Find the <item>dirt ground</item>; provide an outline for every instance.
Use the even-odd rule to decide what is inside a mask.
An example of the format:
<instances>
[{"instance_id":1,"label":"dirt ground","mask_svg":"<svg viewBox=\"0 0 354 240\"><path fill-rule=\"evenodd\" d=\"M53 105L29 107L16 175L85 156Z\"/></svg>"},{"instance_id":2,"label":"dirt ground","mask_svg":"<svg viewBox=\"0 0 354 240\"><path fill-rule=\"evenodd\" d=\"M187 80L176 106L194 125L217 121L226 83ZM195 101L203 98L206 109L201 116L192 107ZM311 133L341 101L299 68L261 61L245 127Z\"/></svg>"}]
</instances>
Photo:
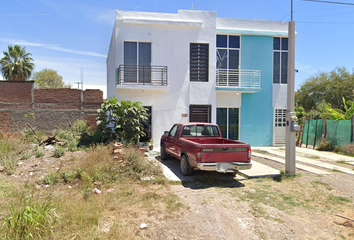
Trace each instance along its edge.
<instances>
[{"instance_id":1,"label":"dirt ground","mask_svg":"<svg viewBox=\"0 0 354 240\"><path fill-rule=\"evenodd\" d=\"M354 239L354 222L337 216L337 214L354 219L353 203L354 199L354 176L336 171L329 175L320 176L299 170L297 178L267 179L246 179L238 175L234 178L223 174L204 172L198 175L195 181L179 184L171 184L167 191L177 194L180 202L184 205L181 210L167 218L152 219L148 217L144 219L148 227L144 229L138 229L137 239L291 239ZM80 160L85 152L67 152L60 158L54 158L48 153L42 158L32 157L26 160L21 161L18 168L11 177L1 172L1 178L6 177L22 183L29 181L37 182L47 174L53 171L58 171ZM281 170L285 169L283 165L264 159L252 158L255 160ZM37 188L44 188L48 186L38 184ZM173 158L166 161L174 161Z\"/></svg>"}]
</instances>

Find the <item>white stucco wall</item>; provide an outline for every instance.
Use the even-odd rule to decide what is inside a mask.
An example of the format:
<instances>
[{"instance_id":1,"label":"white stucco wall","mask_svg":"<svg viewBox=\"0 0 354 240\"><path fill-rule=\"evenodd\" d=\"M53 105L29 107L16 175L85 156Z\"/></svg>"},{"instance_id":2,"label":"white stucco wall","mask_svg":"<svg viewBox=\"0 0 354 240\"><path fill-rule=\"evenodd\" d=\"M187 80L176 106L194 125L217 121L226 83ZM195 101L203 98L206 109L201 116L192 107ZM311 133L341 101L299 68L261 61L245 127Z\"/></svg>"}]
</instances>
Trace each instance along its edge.
<instances>
[{"instance_id":1,"label":"white stucco wall","mask_svg":"<svg viewBox=\"0 0 354 240\"><path fill-rule=\"evenodd\" d=\"M215 68L216 64L215 54L216 50L216 12L192 11L182 10L175 14L150 13L138 12L116 11L116 24L113 33L114 37L110 49L108 59L113 59L112 55L116 56L115 61L108 61L107 65L108 73L108 97L115 95L120 100L141 101L143 106L152 106L152 137L154 141L154 146L158 148L160 138L165 130L169 130L175 122L184 122L189 121L189 108L190 104L209 104L215 107L216 103L215 78L216 72ZM144 89L140 86L133 86L137 89L120 89L115 87L116 70L119 64L123 64L123 47L124 41L144 41L151 42L151 65L159 65L168 67L168 87L163 89ZM209 82L189 82L190 43L209 43ZM216 123L216 112L212 110L212 121ZM182 117L182 114L187 114L187 117Z\"/></svg>"},{"instance_id":2,"label":"white stucco wall","mask_svg":"<svg viewBox=\"0 0 354 240\"><path fill-rule=\"evenodd\" d=\"M269 35L273 36L278 35L287 35L288 31L288 24L278 21L271 21L259 20L247 19L225 18L217 18L217 28L221 31L227 32L226 29L235 30L240 30L240 31L244 30L246 34L253 35L253 34L258 35Z\"/></svg>"},{"instance_id":3,"label":"white stucco wall","mask_svg":"<svg viewBox=\"0 0 354 240\"><path fill-rule=\"evenodd\" d=\"M120 100L141 101L143 106L152 106L152 136L155 148L159 148L159 140L164 131L169 129L176 122L189 122L189 108L190 104L212 105L212 122L216 123L216 107L241 107L241 94L234 91L215 91L216 63L216 33L233 34L280 36L287 35L287 24L278 22L227 18L216 18L216 12L204 11L178 10L178 14L122 11L116 11L116 19L107 60L107 97L115 96ZM116 78L118 65L123 64L124 41L151 42L151 65L168 66L168 87L131 86L127 87L116 86ZM189 82L190 43L209 43L209 82ZM286 85L273 85L273 108L286 108Z\"/></svg>"}]
</instances>

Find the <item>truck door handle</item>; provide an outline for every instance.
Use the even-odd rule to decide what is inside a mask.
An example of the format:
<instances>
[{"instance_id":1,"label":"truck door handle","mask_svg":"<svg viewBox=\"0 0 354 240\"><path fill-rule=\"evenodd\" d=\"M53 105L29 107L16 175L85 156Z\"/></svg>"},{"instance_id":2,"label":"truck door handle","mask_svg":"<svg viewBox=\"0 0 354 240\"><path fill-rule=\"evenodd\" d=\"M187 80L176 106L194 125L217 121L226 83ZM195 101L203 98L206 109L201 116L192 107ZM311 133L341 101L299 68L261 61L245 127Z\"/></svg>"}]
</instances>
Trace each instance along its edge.
<instances>
[{"instance_id":1,"label":"truck door handle","mask_svg":"<svg viewBox=\"0 0 354 240\"><path fill-rule=\"evenodd\" d=\"M228 147L223 147L222 149L225 151L229 149Z\"/></svg>"}]
</instances>

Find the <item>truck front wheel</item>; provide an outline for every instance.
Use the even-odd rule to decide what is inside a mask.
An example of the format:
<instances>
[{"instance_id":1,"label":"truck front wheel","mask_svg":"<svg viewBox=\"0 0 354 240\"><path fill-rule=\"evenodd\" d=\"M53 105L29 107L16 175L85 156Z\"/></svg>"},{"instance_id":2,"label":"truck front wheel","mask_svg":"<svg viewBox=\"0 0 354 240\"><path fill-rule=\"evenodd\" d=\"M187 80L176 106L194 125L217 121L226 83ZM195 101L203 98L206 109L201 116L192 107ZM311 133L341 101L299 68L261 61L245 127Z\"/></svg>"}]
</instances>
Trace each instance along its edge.
<instances>
[{"instance_id":1,"label":"truck front wheel","mask_svg":"<svg viewBox=\"0 0 354 240\"><path fill-rule=\"evenodd\" d=\"M166 160L168 157L167 153L166 152L164 144L161 144L160 151L161 158L162 160Z\"/></svg>"},{"instance_id":2,"label":"truck front wheel","mask_svg":"<svg viewBox=\"0 0 354 240\"><path fill-rule=\"evenodd\" d=\"M191 166L189 164L186 156L184 155L182 155L180 165L181 171L184 176L188 176L192 174L193 170Z\"/></svg>"}]
</instances>

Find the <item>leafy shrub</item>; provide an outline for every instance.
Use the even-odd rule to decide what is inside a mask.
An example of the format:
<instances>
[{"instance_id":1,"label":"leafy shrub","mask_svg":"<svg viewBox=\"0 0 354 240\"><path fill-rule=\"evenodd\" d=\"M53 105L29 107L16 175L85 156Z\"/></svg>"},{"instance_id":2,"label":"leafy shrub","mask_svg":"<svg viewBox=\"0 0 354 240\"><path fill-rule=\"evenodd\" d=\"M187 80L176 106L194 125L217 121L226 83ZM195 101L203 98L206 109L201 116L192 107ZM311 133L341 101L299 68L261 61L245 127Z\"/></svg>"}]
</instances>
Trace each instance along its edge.
<instances>
[{"instance_id":1,"label":"leafy shrub","mask_svg":"<svg viewBox=\"0 0 354 240\"><path fill-rule=\"evenodd\" d=\"M317 147L317 150L324 151L333 151L334 147L332 142L330 141L329 141L322 139Z\"/></svg>"},{"instance_id":2,"label":"leafy shrub","mask_svg":"<svg viewBox=\"0 0 354 240\"><path fill-rule=\"evenodd\" d=\"M145 108L141 106L141 102L137 102L127 101L121 100L120 102L115 96L106 100L98 111L97 125L101 126L104 133L108 136L113 137L113 130L116 135L118 141L122 142L126 144L137 144L140 136L145 136L145 132L144 134L142 121L143 122L147 119L148 115Z\"/></svg>"},{"instance_id":3,"label":"leafy shrub","mask_svg":"<svg viewBox=\"0 0 354 240\"><path fill-rule=\"evenodd\" d=\"M99 126L95 131L91 132L84 132L81 136L79 140L78 146L84 146L89 147L90 145L94 145L102 143L107 143L112 140L112 135L104 131L102 126Z\"/></svg>"},{"instance_id":4,"label":"leafy shrub","mask_svg":"<svg viewBox=\"0 0 354 240\"><path fill-rule=\"evenodd\" d=\"M333 150L333 151L337 153L342 152L343 152L343 149L341 147L337 146L335 146Z\"/></svg>"},{"instance_id":5,"label":"leafy shrub","mask_svg":"<svg viewBox=\"0 0 354 240\"><path fill-rule=\"evenodd\" d=\"M47 199L34 201L31 199L23 199L21 206L17 207L13 205L10 206L10 213L5 216L5 221L4 225L7 229L5 234L6 238L11 239L38 239L51 234L50 228L58 217L50 196L47 196Z\"/></svg>"},{"instance_id":6,"label":"leafy shrub","mask_svg":"<svg viewBox=\"0 0 354 240\"><path fill-rule=\"evenodd\" d=\"M79 135L89 131L89 126L88 126L86 121L84 120L78 120L76 121L75 121L72 127L72 131L77 135Z\"/></svg>"}]
</instances>

